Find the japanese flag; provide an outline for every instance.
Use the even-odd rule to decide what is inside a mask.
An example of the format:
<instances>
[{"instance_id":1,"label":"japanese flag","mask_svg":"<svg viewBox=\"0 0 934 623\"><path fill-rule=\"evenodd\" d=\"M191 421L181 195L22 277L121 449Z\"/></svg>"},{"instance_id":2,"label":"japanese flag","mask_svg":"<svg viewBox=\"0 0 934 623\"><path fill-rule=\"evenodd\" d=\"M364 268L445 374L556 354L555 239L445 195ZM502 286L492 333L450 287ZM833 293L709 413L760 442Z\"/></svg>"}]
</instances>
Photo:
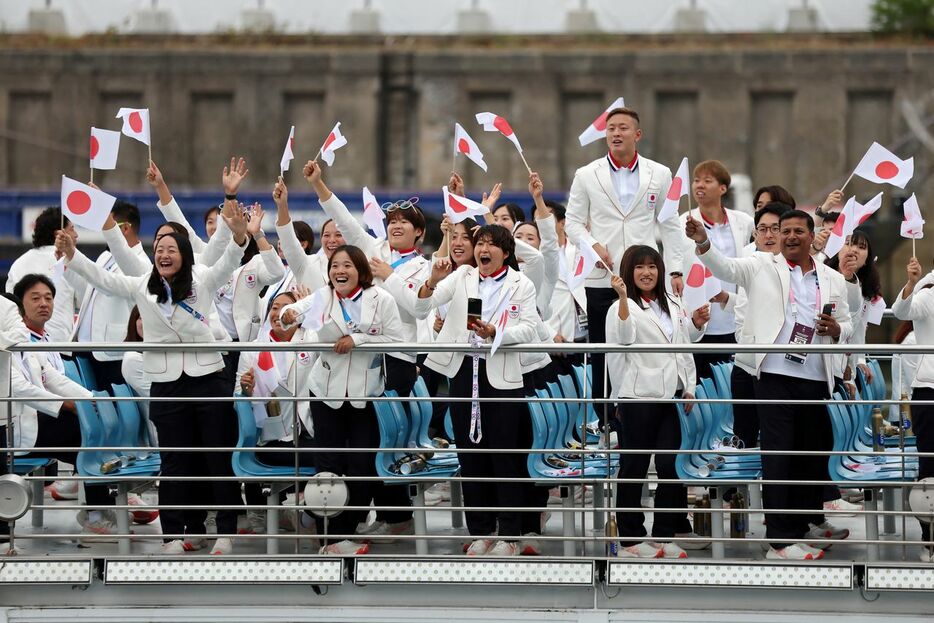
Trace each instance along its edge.
<instances>
[{"instance_id":1,"label":"japanese flag","mask_svg":"<svg viewBox=\"0 0 934 623\"><path fill-rule=\"evenodd\" d=\"M567 281L568 290L573 291L582 285L600 260L599 256L593 249L593 245L596 241L592 239L588 240L581 240L578 246L571 264L568 270Z\"/></svg>"},{"instance_id":2,"label":"japanese flag","mask_svg":"<svg viewBox=\"0 0 934 623\"><path fill-rule=\"evenodd\" d=\"M688 176L689 165L687 157L684 157L671 183L663 205L657 216L657 222L663 222L678 214L680 199L688 194L690 186Z\"/></svg>"},{"instance_id":3,"label":"japanese flag","mask_svg":"<svg viewBox=\"0 0 934 623\"><path fill-rule=\"evenodd\" d=\"M855 169L854 174L875 183L888 183L903 189L911 179L914 171L913 158L903 161L877 142L872 144Z\"/></svg>"},{"instance_id":4,"label":"japanese flag","mask_svg":"<svg viewBox=\"0 0 934 623\"><path fill-rule=\"evenodd\" d=\"M445 213L454 225L466 219L489 213L489 209L481 203L476 202L464 197L451 193L445 185L442 189L444 200L444 207Z\"/></svg>"},{"instance_id":5,"label":"japanese flag","mask_svg":"<svg viewBox=\"0 0 934 623\"><path fill-rule=\"evenodd\" d=\"M387 239L387 233L385 225L385 215L375 197L367 187L363 187L362 193L363 203L363 218L364 222L373 232L377 239Z\"/></svg>"},{"instance_id":6,"label":"japanese flag","mask_svg":"<svg viewBox=\"0 0 934 623\"><path fill-rule=\"evenodd\" d=\"M695 257L685 282L682 298L685 308L689 313L701 307L721 292L722 288L720 280L713 276L710 270Z\"/></svg>"},{"instance_id":7,"label":"japanese flag","mask_svg":"<svg viewBox=\"0 0 934 623\"><path fill-rule=\"evenodd\" d=\"M264 351L258 354L256 366L254 370L255 380L255 390L254 395L260 397L271 396L280 382L280 374L272 352Z\"/></svg>"},{"instance_id":8,"label":"japanese flag","mask_svg":"<svg viewBox=\"0 0 934 623\"><path fill-rule=\"evenodd\" d=\"M869 324L880 325L882 320L884 311L886 307L886 303L881 295L876 295L868 304L868 309L866 313L867 321Z\"/></svg>"},{"instance_id":9,"label":"japanese flag","mask_svg":"<svg viewBox=\"0 0 934 623\"><path fill-rule=\"evenodd\" d=\"M516 135L506 119L491 112L480 112L475 115L476 121L483 126L484 130L490 132L498 131L512 142L520 153L523 151Z\"/></svg>"},{"instance_id":10,"label":"japanese flag","mask_svg":"<svg viewBox=\"0 0 934 623\"><path fill-rule=\"evenodd\" d=\"M290 162L294 157L293 149L294 143L295 126L291 126L290 133L285 146L283 154L280 161L280 173L289 170Z\"/></svg>"},{"instance_id":11,"label":"japanese flag","mask_svg":"<svg viewBox=\"0 0 934 623\"><path fill-rule=\"evenodd\" d=\"M579 141L582 147L606 137L607 115L611 110L625 106L624 98L619 97L599 116L593 121L591 125L580 134Z\"/></svg>"},{"instance_id":12,"label":"japanese flag","mask_svg":"<svg viewBox=\"0 0 934 623\"><path fill-rule=\"evenodd\" d=\"M923 225L925 221L922 216L917 202L916 195L912 194L903 204L904 220L901 224L901 236L910 239L923 239Z\"/></svg>"},{"instance_id":13,"label":"japanese flag","mask_svg":"<svg viewBox=\"0 0 934 623\"><path fill-rule=\"evenodd\" d=\"M122 118L123 122L122 133L147 145L151 145L150 136L150 122L148 109L120 108L115 118Z\"/></svg>"},{"instance_id":14,"label":"japanese flag","mask_svg":"<svg viewBox=\"0 0 934 623\"><path fill-rule=\"evenodd\" d=\"M116 168L120 141L120 132L101 129L92 127L90 137L90 166L92 169L107 170L112 170Z\"/></svg>"},{"instance_id":15,"label":"japanese flag","mask_svg":"<svg viewBox=\"0 0 934 623\"><path fill-rule=\"evenodd\" d=\"M328 310L330 300L329 296L330 288L325 286L317 290L311 295L312 299L308 308L303 314L302 327L308 330L315 331L319 331L324 324L325 316Z\"/></svg>"},{"instance_id":16,"label":"japanese flag","mask_svg":"<svg viewBox=\"0 0 934 623\"><path fill-rule=\"evenodd\" d=\"M864 222L882 206L882 194L881 192L864 205L857 203L855 197L851 197L845 205L834 224L831 234L827 241L824 252L828 258L834 257L840 250L849 236L853 233L858 226Z\"/></svg>"},{"instance_id":17,"label":"japanese flag","mask_svg":"<svg viewBox=\"0 0 934 623\"><path fill-rule=\"evenodd\" d=\"M102 231L103 225L116 201L115 197L62 175L61 208L64 214L75 224L92 231Z\"/></svg>"},{"instance_id":18,"label":"japanese flag","mask_svg":"<svg viewBox=\"0 0 934 623\"><path fill-rule=\"evenodd\" d=\"M483 159L483 155L474 141L463 127L459 123L455 123L454 150L455 155L459 153L463 154L483 170L487 172L487 165Z\"/></svg>"},{"instance_id":19,"label":"japanese flag","mask_svg":"<svg viewBox=\"0 0 934 623\"><path fill-rule=\"evenodd\" d=\"M322 146L320 150L321 157L329 166L333 166L334 158L334 152L347 144L347 139L341 134L340 129L341 122L337 122L334 128L328 136Z\"/></svg>"}]
</instances>

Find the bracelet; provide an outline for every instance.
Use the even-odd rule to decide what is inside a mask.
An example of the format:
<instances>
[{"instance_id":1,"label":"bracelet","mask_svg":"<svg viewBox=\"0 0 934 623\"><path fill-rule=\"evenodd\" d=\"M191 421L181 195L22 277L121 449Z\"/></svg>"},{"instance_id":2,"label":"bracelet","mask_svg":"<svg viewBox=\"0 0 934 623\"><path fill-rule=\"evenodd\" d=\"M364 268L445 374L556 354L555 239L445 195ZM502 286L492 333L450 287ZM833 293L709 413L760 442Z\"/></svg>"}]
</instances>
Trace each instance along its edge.
<instances>
[{"instance_id":1,"label":"bracelet","mask_svg":"<svg viewBox=\"0 0 934 623\"><path fill-rule=\"evenodd\" d=\"M423 283L424 287L430 291L435 291L436 287L430 286L427 280Z\"/></svg>"},{"instance_id":2,"label":"bracelet","mask_svg":"<svg viewBox=\"0 0 934 623\"><path fill-rule=\"evenodd\" d=\"M263 229L261 228L260 228L257 233L256 239L257 238L266 238L266 235Z\"/></svg>"},{"instance_id":3,"label":"bracelet","mask_svg":"<svg viewBox=\"0 0 934 623\"><path fill-rule=\"evenodd\" d=\"M672 277L683 277L683 273L679 271L674 271L676 272L671 272L670 275Z\"/></svg>"},{"instance_id":4,"label":"bracelet","mask_svg":"<svg viewBox=\"0 0 934 623\"><path fill-rule=\"evenodd\" d=\"M237 200L237 194L225 194L225 200L231 200L233 201Z\"/></svg>"},{"instance_id":5,"label":"bracelet","mask_svg":"<svg viewBox=\"0 0 934 623\"><path fill-rule=\"evenodd\" d=\"M698 249L709 247L710 243L710 238L708 237L702 242L697 242L695 241L696 248Z\"/></svg>"}]
</instances>

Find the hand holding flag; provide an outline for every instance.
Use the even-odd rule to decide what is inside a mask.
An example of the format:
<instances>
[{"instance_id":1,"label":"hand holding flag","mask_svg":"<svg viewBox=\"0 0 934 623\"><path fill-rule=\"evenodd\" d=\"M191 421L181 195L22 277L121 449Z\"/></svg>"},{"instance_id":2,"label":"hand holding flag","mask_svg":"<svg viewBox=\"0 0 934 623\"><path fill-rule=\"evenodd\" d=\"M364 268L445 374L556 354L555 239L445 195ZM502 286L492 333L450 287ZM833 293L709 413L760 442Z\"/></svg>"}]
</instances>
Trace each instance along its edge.
<instances>
[{"instance_id":1,"label":"hand holding flag","mask_svg":"<svg viewBox=\"0 0 934 623\"><path fill-rule=\"evenodd\" d=\"M102 231L105 222L110 213L115 202L116 198L99 190L62 175L61 206L63 216L67 216L75 224L93 231Z\"/></svg>"},{"instance_id":2,"label":"hand holding flag","mask_svg":"<svg viewBox=\"0 0 934 623\"><path fill-rule=\"evenodd\" d=\"M685 309L690 313L706 304L722 291L722 284L696 256L686 278L682 298Z\"/></svg>"},{"instance_id":3,"label":"hand holding flag","mask_svg":"<svg viewBox=\"0 0 934 623\"><path fill-rule=\"evenodd\" d=\"M489 213L490 211L485 205L455 194L449 191L447 186L442 187L445 213L450 219L452 224L456 224L466 219Z\"/></svg>"},{"instance_id":4,"label":"hand holding flag","mask_svg":"<svg viewBox=\"0 0 934 623\"><path fill-rule=\"evenodd\" d=\"M590 126L581 133L579 137L579 142L582 147L606 137L607 115L611 110L625 106L624 98L620 97L606 108L604 112L593 121Z\"/></svg>"}]
</instances>

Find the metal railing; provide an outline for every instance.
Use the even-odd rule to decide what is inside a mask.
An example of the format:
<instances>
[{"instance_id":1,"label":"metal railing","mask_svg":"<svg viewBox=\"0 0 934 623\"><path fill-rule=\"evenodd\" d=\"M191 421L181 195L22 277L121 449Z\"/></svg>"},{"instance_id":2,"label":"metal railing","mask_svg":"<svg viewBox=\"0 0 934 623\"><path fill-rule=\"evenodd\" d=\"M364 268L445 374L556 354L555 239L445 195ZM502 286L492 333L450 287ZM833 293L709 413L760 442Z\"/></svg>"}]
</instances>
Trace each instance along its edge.
<instances>
[{"instance_id":1,"label":"metal railing","mask_svg":"<svg viewBox=\"0 0 934 623\"><path fill-rule=\"evenodd\" d=\"M712 543L714 557L724 557L726 545L732 558L757 558L762 554L737 547L742 543L769 544L765 536L734 538L724 534L722 521L734 515L759 516L763 508L724 508L716 504L725 488L747 487L755 503L762 480L758 476L716 481L708 478L663 479L651 474L644 479L620 479L612 468L603 475L579 474L550 479L537 475L509 478L474 478L457 475L442 478L430 475L387 477L370 476L342 477L343 482L400 480L412 484L413 506L380 506L382 510L415 511L416 534L366 537L374 542L373 554L380 555L380 541L401 540L414 545L417 554L460 556L460 548L439 552L438 542L465 542L472 537L427 522L427 515L451 514L455 531L464 526L460 514L474 510L498 512L553 513L562 516L561 534L536 534L535 539L549 546L559 542L564 557L605 558L615 537L604 532L606 513L643 512L646 508L618 506L604 493L619 484L653 485L675 483L708 489L712 507L653 508L652 512L669 511L711 516L712 534L686 540ZM845 482L838 479L768 480L769 484L849 486L866 491L866 508L854 512L867 524L866 537L847 539L850 548L842 555L877 560L881 555L905 559L914 556L907 547L925 544L914 536L912 515L905 502L913 484L904 460L933 455L909 450L902 445L897 454L902 460L900 480L877 479ZM591 353L726 353L773 353L798 352L832 354L863 352L871 355L934 354L934 346L874 345L806 345L693 344L689 345L525 344L500 347L501 352L583 353L585 367ZM583 448L451 448L456 453L563 455L570 469L588 464L587 455L596 455L597 463L608 464L630 455L815 456L843 456L873 460L894 454L869 450L785 451L728 448L689 450L624 449L592 446ZM305 480L297 471L286 475L232 476L210 479L265 484L267 503L231 506L205 504L175 505L117 503L107 510L251 510L268 512L267 534L219 534L243 541L266 540L268 554L277 555L279 541L292 540L295 554L310 549L306 545L323 535L281 534L272 523L284 509L299 515L298 506L283 507L271 497L284 488L300 489ZM90 344L74 343L31 343L12 346L9 352L172 351L281 351L328 352L331 344L253 343L158 344L138 343ZM529 482L561 488L561 506L544 505L486 506L467 507L458 500L457 490L463 482ZM376 452L410 453L414 450L446 451L440 448L397 447L341 448L227 447L162 447L157 450L181 452L253 452L262 460L263 453ZM59 476L60 480L110 484L114 489L135 487L151 490L156 482L205 480L198 476L163 476L142 478L116 473L99 476ZM360 344L355 350L377 354L388 352L477 352L476 348L463 344L395 344ZM479 402L551 403L569 405L610 405L620 400L589 397L585 379L583 395L569 397L479 398ZM670 399L627 399L627 403L763 404L763 400L726 398ZM455 491L452 503L442 507L425 505L425 488L440 482L448 482ZM155 542L187 535L153 532L132 534L128 531L116 533L122 553L130 553L130 540ZM90 535L71 532L22 531L13 526L15 540L79 539ZM345 397L372 402L471 402L471 397L388 397ZM43 512L88 510L86 503L45 505L41 498L30 504L34 525ZM85 451L142 452L155 450L146 446L98 446L81 448L43 447L43 451ZM835 401L842 405L901 405L904 401L885 398ZM0 354L0 378L9 385L11 359L8 351ZM8 419L11 404L29 400L21 397L0 398L0 420ZM177 398L109 397L109 401L179 402ZM329 397L276 396L282 402L324 401ZM769 508L769 513L810 514L813 510ZM870 527L882 517L886 534L899 539L885 538ZM232 402L234 397L202 397L190 401ZM781 402L796 405L827 404L822 400L794 400ZM34 486L49 478L34 473L24 478ZM593 490L593 501L575 498L575 492ZM877 492L886 490L883 509L875 505ZM341 507L345 510L378 510L369 505ZM328 539L356 538L354 534L327 534ZM335 510L325 506L303 506L303 511ZM265 401L269 398L237 397L236 401ZM851 512L827 510L828 519ZM9 448L6 453L27 452L33 448ZM399 549L387 548L384 555L399 555ZM75 401L97 400L92 398L62 396ZM578 431L578 439L587 439L587 428ZM933 401L909 401L915 405L930 405ZM817 544L831 544L830 539L813 539ZM606 408L601 425L608 431ZM895 530L895 518L901 518L901 530ZM884 547L898 545L885 554Z\"/></svg>"}]
</instances>

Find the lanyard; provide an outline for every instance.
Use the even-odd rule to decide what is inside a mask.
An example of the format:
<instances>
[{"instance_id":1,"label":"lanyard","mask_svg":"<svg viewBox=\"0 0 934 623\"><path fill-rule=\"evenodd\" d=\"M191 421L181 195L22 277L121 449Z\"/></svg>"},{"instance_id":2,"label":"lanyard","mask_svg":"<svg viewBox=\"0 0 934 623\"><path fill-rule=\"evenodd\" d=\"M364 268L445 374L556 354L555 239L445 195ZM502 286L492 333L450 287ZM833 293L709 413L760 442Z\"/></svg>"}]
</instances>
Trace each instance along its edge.
<instances>
[{"instance_id":1,"label":"lanyard","mask_svg":"<svg viewBox=\"0 0 934 623\"><path fill-rule=\"evenodd\" d=\"M482 440L482 429L479 399L479 362L480 356L478 352L471 355L472 359L472 377L471 400L471 419L469 433L469 439L472 443L477 444ZM472 331L469 340L472 346L479 348L483 341Z\"/></svg>"},{"instance_id":2,"label":"lanyard","mask_svg":"<svg viewBox=\"0 0 934 623\"><path fill-rule=\"evenodd\" d=\"M196 310L191 307L188 303L183 300L177 303L177 305L190 314L196 319L207 325L208 321L205 316Z\"/></svg>"},{"instance_id":3,"label":"lanyard","mask_svg":"<svg viewBox=\"0 0 934 623\"><path fill-rule=\"evenodd\" d=\"M356 331L358 325L354 322L349 314L343 305L343 303L339 301L339 305L341 309L343 317L347 325L348 329L352 332Z\"/></svg>"},{"instance_id":4,"label":"lanyard","mask_svg":"<svg viewBox=\"0 0 934 623\"><path fill-rule=\"evenodd\" d=\"M789 287L789 302L791 305L791 309L793 318L797 323L797 304L793 286L790 282ZM816 318L821 308L821 298L819 282L815 270L816 300L815 312L814 317Z\"/></svg>"},{"instance_id":5,"label":"lanyard","mask_svg":"<svg viewBox=\"0 0 934 623\"><path fill-rule=\"evenodd\" d=\"M403 256L398 259L390 264L391 268L394 270L411 260L417 257L417 253L414 252L406 256Z\"/></svg>"}]
</instances>

